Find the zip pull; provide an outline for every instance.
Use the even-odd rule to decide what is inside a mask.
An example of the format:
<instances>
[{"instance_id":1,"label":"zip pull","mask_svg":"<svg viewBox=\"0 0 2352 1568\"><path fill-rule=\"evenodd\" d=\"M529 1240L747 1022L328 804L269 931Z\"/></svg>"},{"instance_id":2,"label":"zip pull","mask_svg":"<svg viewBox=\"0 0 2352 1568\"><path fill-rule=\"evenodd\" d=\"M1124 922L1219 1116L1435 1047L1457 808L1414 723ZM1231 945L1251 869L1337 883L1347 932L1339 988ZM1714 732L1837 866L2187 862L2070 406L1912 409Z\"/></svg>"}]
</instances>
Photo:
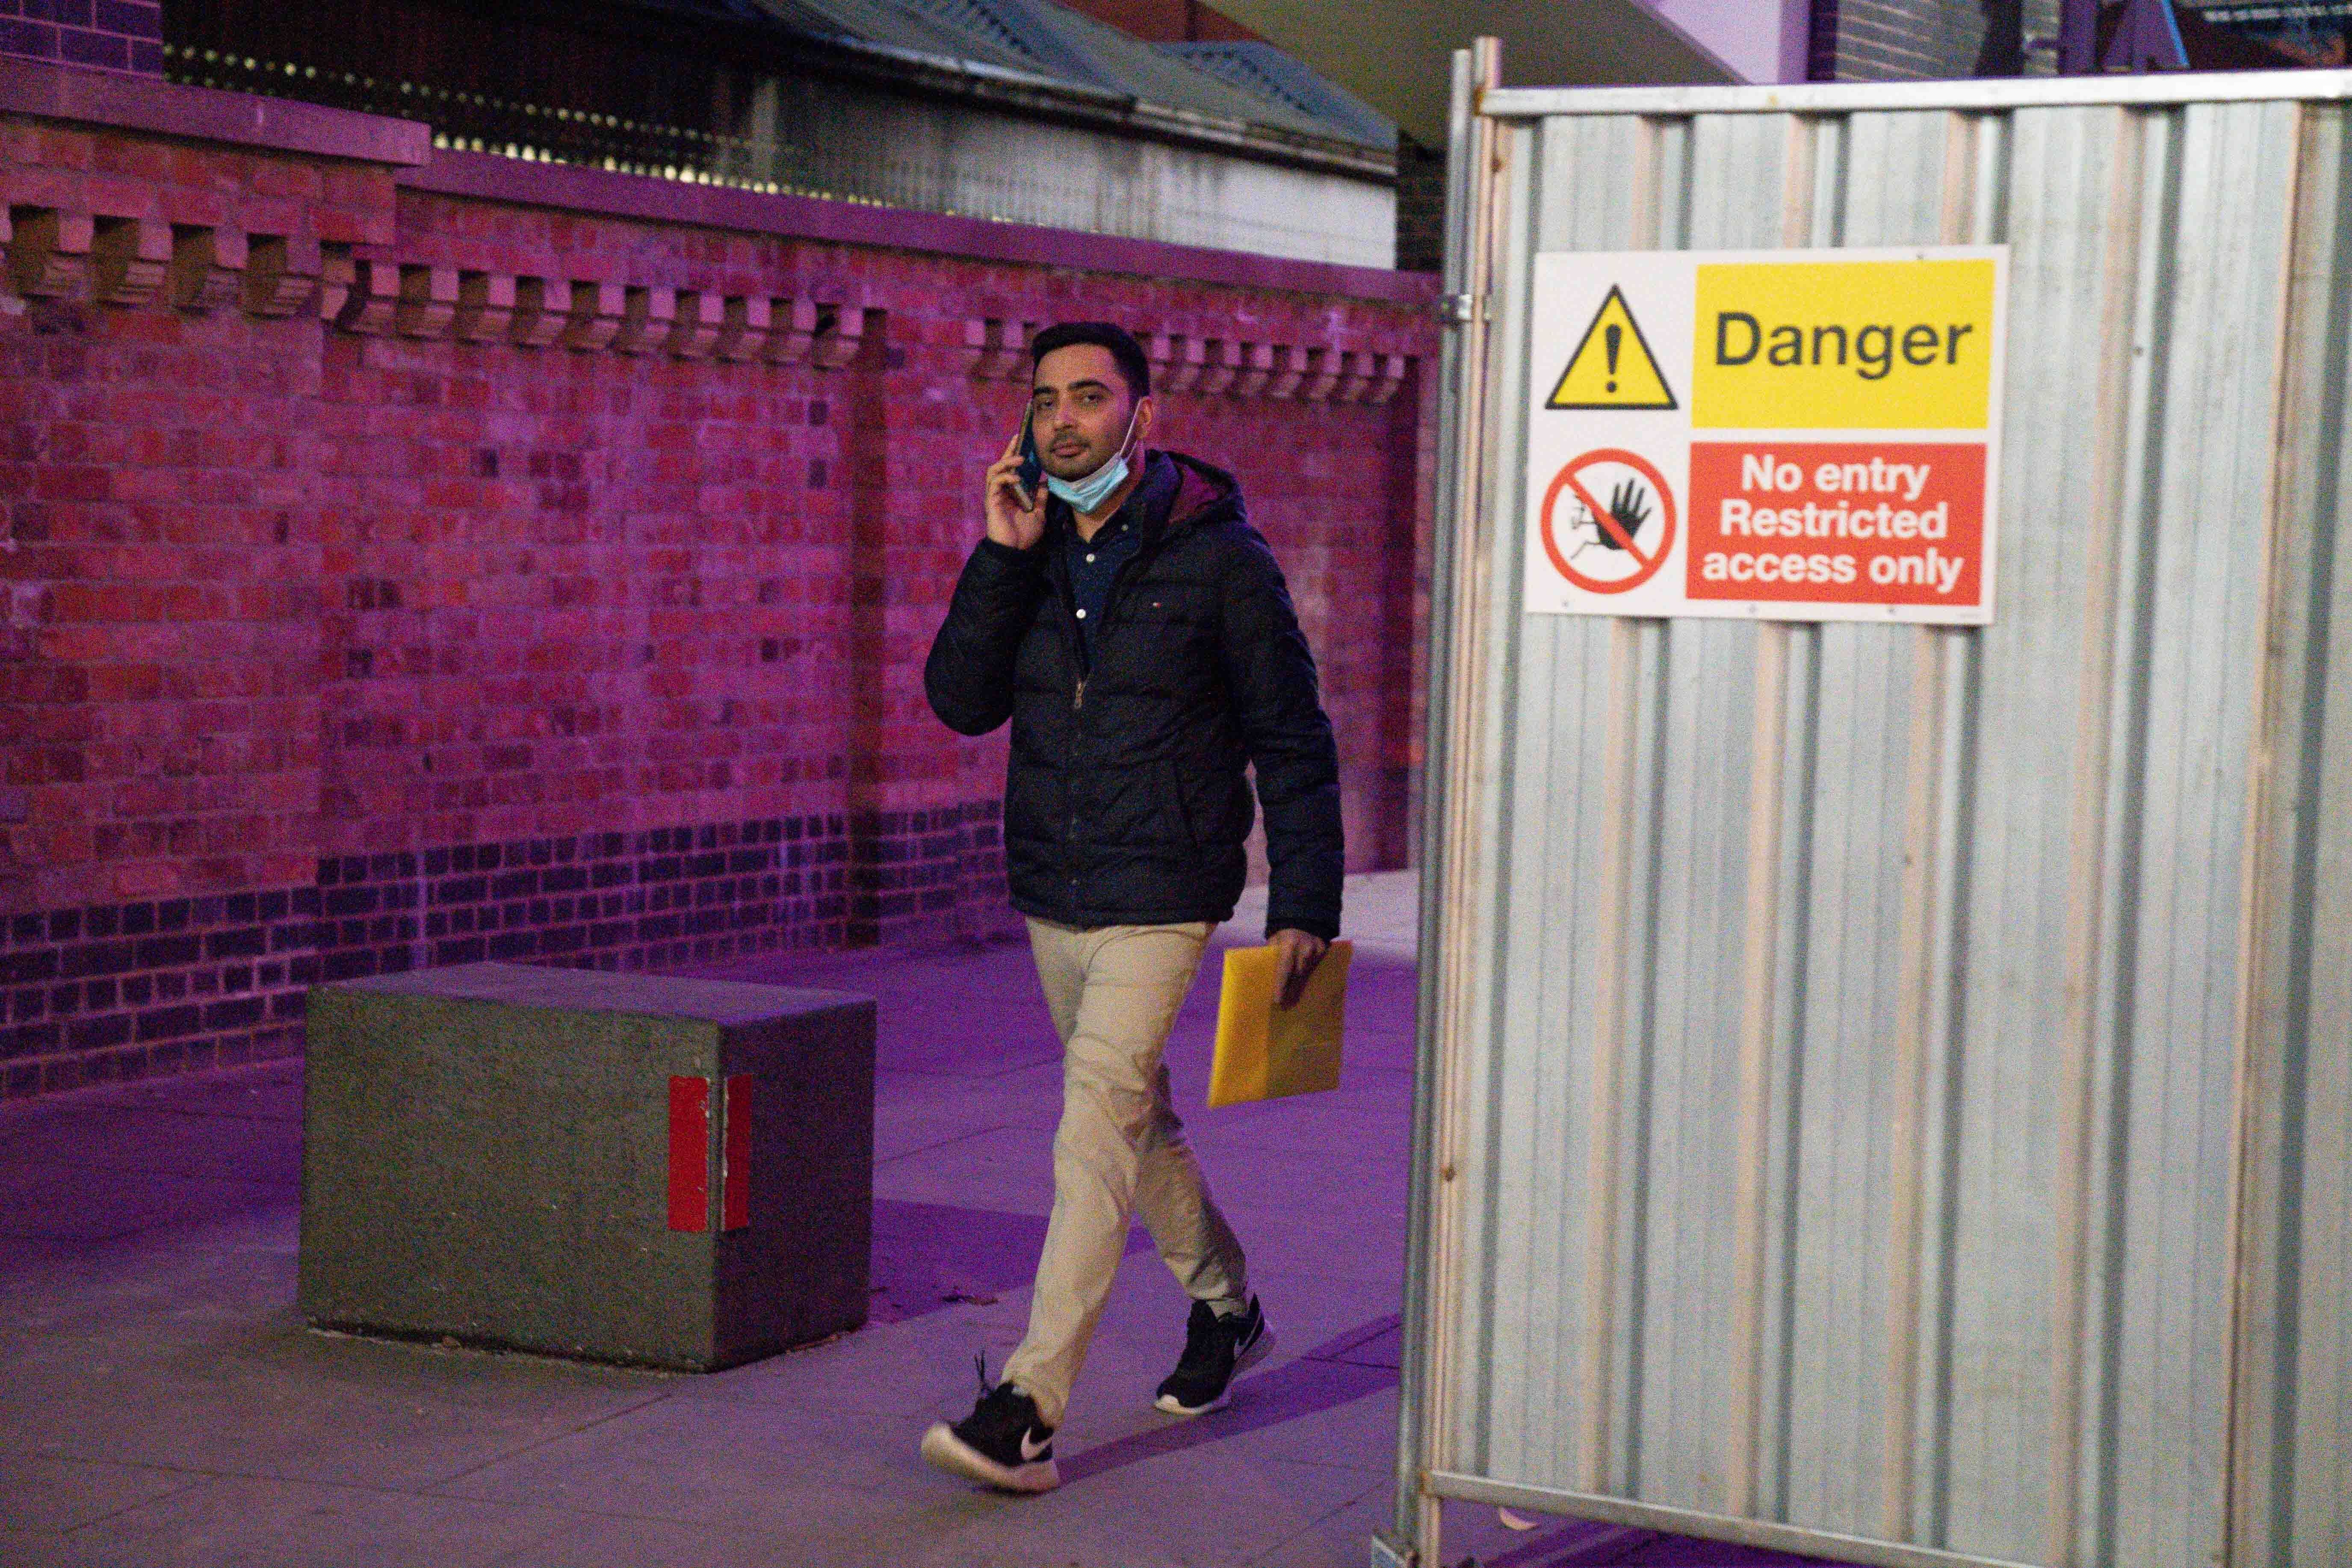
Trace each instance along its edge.
<instances>
[{"instance_id":1,"label":"zip pull","mask_svg":"<svg viewBox=\"0 0 2352 1568\"><path fill-rule=\"evenodd\" d=\"M1074 689L1073 708L1074 711L1081 708L1087 683L1087 677L1079 677Z\"/></svg>"}]
</instances>

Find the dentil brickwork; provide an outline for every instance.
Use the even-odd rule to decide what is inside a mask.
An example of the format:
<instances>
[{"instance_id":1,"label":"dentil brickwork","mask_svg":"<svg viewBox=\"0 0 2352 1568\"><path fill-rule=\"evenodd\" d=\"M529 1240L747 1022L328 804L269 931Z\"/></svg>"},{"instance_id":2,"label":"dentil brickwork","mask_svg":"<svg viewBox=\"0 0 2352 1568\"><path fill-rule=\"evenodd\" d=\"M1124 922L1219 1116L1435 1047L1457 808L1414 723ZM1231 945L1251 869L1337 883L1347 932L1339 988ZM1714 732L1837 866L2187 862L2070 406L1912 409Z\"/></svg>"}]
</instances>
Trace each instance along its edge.
<instances>
[{"instance_id":1,"label":"dentil brickwork","mask_svg":"<svg viewBox=\"0 0 2352 1568\"><path fill-rule=\"evenodd\" d=\"M298 1050L304 988L322 980L481 958L659 968L784 947L989 938L1007 927L997 835L1003 738L958 739L927 712L919 665L978 525L977 475L1015 426L1035 326L1075 316L1127 321L1150 339L1170 442L1236 470L1297 597L1339 736L1352 865L1403 864L1415 743L1434 336L1423 279L709 189L430 150L415 125L123 79L6 65L0 99L8 265L0 316L0 1077L14 1095Z\"/></svg>"}]
</instances>

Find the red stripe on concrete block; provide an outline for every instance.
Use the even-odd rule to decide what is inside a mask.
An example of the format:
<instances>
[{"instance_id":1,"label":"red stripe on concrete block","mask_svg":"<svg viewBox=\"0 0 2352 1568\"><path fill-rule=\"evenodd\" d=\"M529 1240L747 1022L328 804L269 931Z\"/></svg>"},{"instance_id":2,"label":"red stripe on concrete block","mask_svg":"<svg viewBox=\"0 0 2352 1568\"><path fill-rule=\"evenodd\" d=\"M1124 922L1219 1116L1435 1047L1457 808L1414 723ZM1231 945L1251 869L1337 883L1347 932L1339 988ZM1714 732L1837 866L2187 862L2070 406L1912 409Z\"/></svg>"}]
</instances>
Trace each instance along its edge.
<instances>
[{"instance_id":1,"label":"red stripe on concrete block","mask_svg":"<svg viewBox=\"0 0 2352 1568\"><path fill-rule=\"evenodd\" d=\"M751 1075L734 1075L726 1079L724 1105L724 1148L722 1163L722 1230L746 1228L750 1222L750 1193L752 1101L752 1079Z\"/></svg>"},{"instance_id":2,"label":"red stripe on concrete block","mask_svg":"<svg viewBox=\"0 0 2352 1568\"><path fill-rule=\"evenodd\" d=\"M669 1079L668 1229L676 1231L699 1232L709 1230L710 1080L698 1077L672 1076Z\"/></svg>"}]
</instances>

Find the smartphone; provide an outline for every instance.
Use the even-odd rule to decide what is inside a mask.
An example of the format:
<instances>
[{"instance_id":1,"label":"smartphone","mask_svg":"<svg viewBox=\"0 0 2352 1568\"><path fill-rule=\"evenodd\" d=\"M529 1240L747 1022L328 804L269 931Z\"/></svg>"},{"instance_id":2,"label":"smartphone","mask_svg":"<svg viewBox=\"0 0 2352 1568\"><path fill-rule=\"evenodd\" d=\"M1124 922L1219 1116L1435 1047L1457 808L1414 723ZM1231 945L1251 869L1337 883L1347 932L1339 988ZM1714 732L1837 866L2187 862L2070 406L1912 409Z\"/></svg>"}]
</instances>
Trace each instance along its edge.
<instances>
[{"instance_id":1,"label":"smartphone","mask_svg":"<svg viewBox=\"0 0 2352 1568\"><path fill-rule=\"evenodd\" d=\"M1040 500L1040 489L1045 477L1034 436L1034 424L1031 411L1024 406L1022 420L1019 455L1020 461L1016 476L1031 508Z\"/></svg>"}]
</instances>

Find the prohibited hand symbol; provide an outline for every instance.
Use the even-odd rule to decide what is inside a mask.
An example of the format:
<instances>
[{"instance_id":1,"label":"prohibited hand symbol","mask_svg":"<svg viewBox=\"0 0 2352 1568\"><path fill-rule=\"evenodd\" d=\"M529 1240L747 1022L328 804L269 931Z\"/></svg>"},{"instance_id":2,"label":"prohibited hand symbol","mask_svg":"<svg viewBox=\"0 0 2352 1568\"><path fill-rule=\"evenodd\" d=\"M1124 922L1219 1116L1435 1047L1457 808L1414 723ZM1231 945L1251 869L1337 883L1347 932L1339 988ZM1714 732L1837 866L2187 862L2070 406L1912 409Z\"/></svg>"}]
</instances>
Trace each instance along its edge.
<instances>
[{"instance_id":1,"label":"prohibited hand symbol","mask_svg":"<svg viewBox=\"0 0 2352 1568\"><path fill-rule=\"evenodd\" d=\"M1570 584L1591 594L1625 593L1652 578L1664 563L1676 541L1677 521L1674 494L1654 464L1632 451L1606 448L1585 453L1564 466L1549 485L1541 506L1539 538L1549 561ZM1617 475L1604 507L1589 486L1601 484L1612 469ZM1554 512L1567 497L1574 498L1562 529L1555 530Z\"/></svg>"},{"instance_id":2,"label":"prohibited hand symbol","mask_svg":"<svg viewBox=\"0 0 2352 1568\"><path fill-rule=\"evenodd\" d=\"M1588 528L1592 531L1573 554L1580 554L1593 547L1620 551L1634 548L1634 540L1650 516L1651 496L1639 480L1629 477L1613 487L1606 512L1596 517L1588 508L1580 529Z\"/></svg>"}]
</instances>

